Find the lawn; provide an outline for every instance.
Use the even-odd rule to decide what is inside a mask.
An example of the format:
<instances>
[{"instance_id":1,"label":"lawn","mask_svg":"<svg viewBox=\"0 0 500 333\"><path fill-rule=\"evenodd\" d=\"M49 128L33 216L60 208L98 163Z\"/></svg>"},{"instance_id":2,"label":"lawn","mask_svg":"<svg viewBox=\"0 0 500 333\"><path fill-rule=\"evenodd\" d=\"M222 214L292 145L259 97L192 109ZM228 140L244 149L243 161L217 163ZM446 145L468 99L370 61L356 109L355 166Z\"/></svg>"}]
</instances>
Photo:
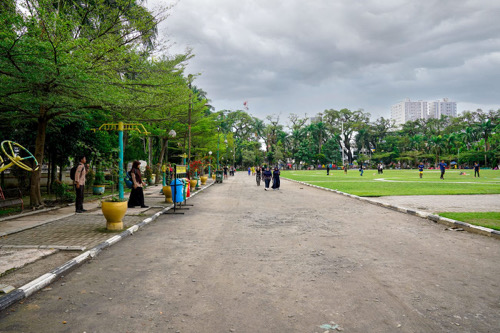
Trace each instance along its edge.
<instances>
[{"instance_id":1,"label":"lawn","mask_svg":"<svg viewBox=\"0 0 500 333\"><path fill-rule=\"evenodd\" d=\"M330 175L326 176L326 170L297 171L293 170L281 172L282 177L305 182L315 185L361 196L373 197L382 196L413 195L448 195L471 194L500 194L500 171L494 170L481 170L481 178L474 178L472 170L447 170L444 179L440 180L440 170L425 170L422 179L420 179L418 170L384 170L383 174L378 174L376 170L365 170L362 177L357 169L351 169L346 174L341 170L330 171ZM464 171L466 175L459 174Z\"/></svg>"},{"instance_id":2,"label":"lawn","mask_svg":"<svg viewBox=\"0 0 500 333\"><path fill-rule=\"evenodd\" d=\"M500 230L500 212L464 212L466 213L460 212L445 212L438 215L452 219L460 221L493 229Z\"/></svg>"}]
</instances>

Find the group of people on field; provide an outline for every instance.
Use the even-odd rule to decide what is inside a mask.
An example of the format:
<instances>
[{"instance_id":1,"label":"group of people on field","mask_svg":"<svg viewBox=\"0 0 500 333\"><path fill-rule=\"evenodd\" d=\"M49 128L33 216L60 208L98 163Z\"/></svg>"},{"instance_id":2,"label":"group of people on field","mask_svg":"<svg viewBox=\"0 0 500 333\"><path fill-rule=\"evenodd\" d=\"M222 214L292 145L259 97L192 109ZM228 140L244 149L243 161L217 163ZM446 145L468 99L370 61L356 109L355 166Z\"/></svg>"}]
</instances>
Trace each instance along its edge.
<instances>
[{"instance_id":1,"label":"group of people on field","mask_svg":"<svg viewBox=\"0 0 500 333\"><path fill-rule=\"evenodd\" d=\"M249 167L248 172L249 176L251 175L255 175L257 180L257 184L260 185L260 179L263 179L265 184L264 190L266 191L269 189L271 181L273 182L272 189L275 190L279 190L280 186L280 171L278 167L275 167L273 171L268 167L264 167L259 166L255 167Z\"/></svg>"}]
</instances>

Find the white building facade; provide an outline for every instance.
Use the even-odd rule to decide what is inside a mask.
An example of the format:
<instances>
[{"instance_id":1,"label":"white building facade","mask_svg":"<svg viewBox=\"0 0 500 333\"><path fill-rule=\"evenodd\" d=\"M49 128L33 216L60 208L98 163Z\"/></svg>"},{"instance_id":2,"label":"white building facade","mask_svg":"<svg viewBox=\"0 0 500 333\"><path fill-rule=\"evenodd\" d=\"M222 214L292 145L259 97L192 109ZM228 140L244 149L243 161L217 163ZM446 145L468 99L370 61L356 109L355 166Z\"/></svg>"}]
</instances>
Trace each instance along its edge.
<instances>
[{"instance_id":1,"label":"white building facade","mask_svg":"<svg viewBox=\"0 0 500 333\"><path fill-rule=\"evenodd\" d=\"M441 101L412 101L408 99L399 103L392 105L391 110L391 117L395 122L395 126L400 126L408 121L413 121L419 119L439 118L443 115L451 117L457 117L457 111L456 102L452 102L445 98Z\"/></svg>"}]
</instances>

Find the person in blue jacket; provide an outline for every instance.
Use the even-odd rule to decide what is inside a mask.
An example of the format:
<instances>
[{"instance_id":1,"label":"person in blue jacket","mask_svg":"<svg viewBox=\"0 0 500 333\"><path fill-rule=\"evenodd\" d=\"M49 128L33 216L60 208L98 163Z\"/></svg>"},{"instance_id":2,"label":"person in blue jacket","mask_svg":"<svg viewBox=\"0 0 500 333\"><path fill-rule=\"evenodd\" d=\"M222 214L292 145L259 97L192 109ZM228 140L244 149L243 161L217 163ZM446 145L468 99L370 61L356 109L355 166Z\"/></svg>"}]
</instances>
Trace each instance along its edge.
<instances>
[{"instance_id":1,"label":"person in blue jacket","mask_svg":"<svg viewBox=\"0 0 500 333\"><path fill-rule=\"evenodd\" d=\"M444 161L445 160L441 160L441 164L440 162L439 165L441 173L440 179L443 179L444 180L445 169L447 165Z\"/></svg>"}]
</instances>

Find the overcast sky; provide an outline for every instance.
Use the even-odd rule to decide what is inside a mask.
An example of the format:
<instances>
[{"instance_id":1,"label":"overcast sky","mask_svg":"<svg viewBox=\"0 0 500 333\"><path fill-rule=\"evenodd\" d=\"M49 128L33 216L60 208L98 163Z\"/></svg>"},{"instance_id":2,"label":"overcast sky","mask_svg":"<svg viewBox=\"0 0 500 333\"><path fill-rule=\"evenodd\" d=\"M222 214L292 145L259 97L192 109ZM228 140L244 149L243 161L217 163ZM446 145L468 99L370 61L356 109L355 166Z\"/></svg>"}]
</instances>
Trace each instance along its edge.
<instances>
[{"instance_id":1,"label":"overcast sky","mask_svg":"<svg viewBox=\"0 0 500 333\"><path fill-rule=\"evenodd\" d=\"M228 0L179 0L160 27L160 36L175 44L168 52L175 53L192 47L194 55L187 68L187 73L201 73L194 83L206 92L216 110L226 109L233 110L244 109L243 102L248 101L249 113L260 118L273 114L285 120L290 113L312 116L327 109L362 109L372 114L372 120L382 116L390 119L390 106L407 98L414 100L436 100L446 97L458 103L458 111L500 109L500 0L494 0ZM173 4L168 0L148 0L148 6Z\"/></svg>"}]
</instances>

